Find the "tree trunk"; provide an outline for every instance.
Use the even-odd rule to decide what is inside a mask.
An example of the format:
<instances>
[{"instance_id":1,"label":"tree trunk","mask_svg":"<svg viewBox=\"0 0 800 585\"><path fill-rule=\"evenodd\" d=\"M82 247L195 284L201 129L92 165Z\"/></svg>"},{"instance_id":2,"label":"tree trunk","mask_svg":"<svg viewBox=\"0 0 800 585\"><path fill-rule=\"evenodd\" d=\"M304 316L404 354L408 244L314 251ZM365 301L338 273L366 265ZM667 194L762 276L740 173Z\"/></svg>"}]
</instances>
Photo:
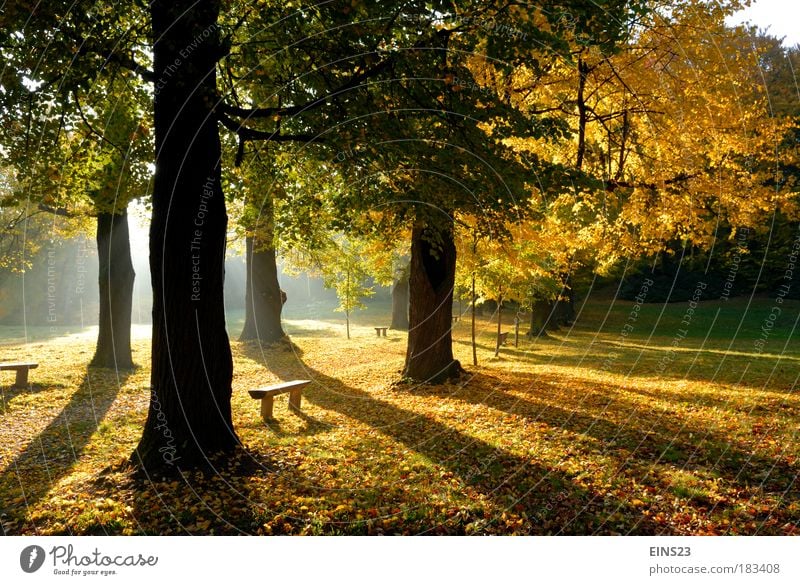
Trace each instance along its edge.
<instances>
[{"instance_id":1,"label":"tree trunk","mask_svg":"<svg viewBox=\"0 0 800 585\"><path fill-rule=\"evenodd\" d=\"M583 59L579 57L578 64L578 90L576 99L579 117L578 126L578 141L576 161L576 167L579 171L582 168L586 150L586 128L588 119L587 110L587 105L584 94L589 71L589 67Z\"/></svg>"},{"instance_id":2,"label":"tree trunk","mask_svg":"<svg viewBox=\"0 0 800 585\"><path fill-rule=\"evenodd\" d=\"M527 335L533 337L545 335L547 330L559 329L554 323L553 312L553 302L546 300L537 299L533 301L531 310L530 329Z\"/></svg>"},{"instance_id":3,"label":"tree trunk","mask_svg":"<svg viewBox=\"0 0 800 585\"><path fill-rule=\"evenodd\" d=\"M223 290L227 217L221 183L221 146L213 107L216 102L216 61L220 55L217 0L155 0L150 3L154 41L154 119L156 158L150 243L150 260L153 288L152 367L150 404L144 432L131 460L150 474L205 464L212 453L231 450L239 443L231 422L232 355L225 325Z\"/></svg>"},{"instance_id":4,"label":"tree trunk","mask_svg":"<svg viewBox=\"0 0 800 585\"><path fill-rule=\"evenodd\" d=\"M476 334L476 277L475 272L472 272L471 289L472 294L471 305L471 339L473 363L474 367L478 365L477 355Z\"/></svg>"},{"instance_id":5,"label":"tree trunk","mask_svg":"<svg viewBox=\"0 0 800 585\"><path fill-rule=\"evenodd\" d=\"M131 319L135 273L132 265L127 210L119 214L101 213L97 215L97 243L99 267L99 330L95 354L91 362L91 366L119 369L130 369L134 367L131 349Z\"/></svg>"},{"instance_id":6,"label":"tree trunk","mask_svg":"<svg viewBox=\"0 0 800 585\"><path fill-rule=\"evenodd\" d=\"M562 287L559 298L556 302L554 312L554 316L552 320L556 325L571 325L575 319L574 294L571 285L571 277L569 273L565 273L561 275Z\"/></svg>"},{"instance_id":7,"label":"tree trunk","mask_svg":"<svg viewBox=\"0 0 800 585\"><path fill-rule=\"evenodd\" d=\"M416 226L412 231L410 275L410 325L405 366L403 376L414 380L432 383L439 383L447 379L456 377L463 371L458 361L453 358L452 345L452 313L456 260L456 251L451 225L436 234L429 229Z\"/></svg>"},{"instance_id":8,"label":"tree trunk","mask_svg":"<svg viewBox=\"0 0 800 585\"><path fill-rule=\"evenodd\" d=\"M496 346L495 357L498 357L500 352L502 331L502 306L503 300L502 293L498 294L497 311L497 327Z\"/></svg>"},{"instance_id":9,"label":"tree trunk","mask_svg":"<svg viewBox=\"0 0 800 585\"><path fill-rule=\"evenodd\" d=\"M392 316L390 329L405 331L409 330L409 320L408 316L409 310L409 276L407 268L400 274L398 279L394 283L392 290Z\"/></svg>"},{"instance_id":10,"label":"tree trunk","mask_svg":"<svg viewBox=\"0 0 800 585\"><path fill-rule=\"evenodd\" d=\"M277 273L276 255L274 246L270 244L263 248L250 235L246 239L246 284L245 323L239 341L259 340L263 343L273 343L286 337L282 328L281 319L282 307L286 298L279 285Z\"/></svg>"}]
</instances>

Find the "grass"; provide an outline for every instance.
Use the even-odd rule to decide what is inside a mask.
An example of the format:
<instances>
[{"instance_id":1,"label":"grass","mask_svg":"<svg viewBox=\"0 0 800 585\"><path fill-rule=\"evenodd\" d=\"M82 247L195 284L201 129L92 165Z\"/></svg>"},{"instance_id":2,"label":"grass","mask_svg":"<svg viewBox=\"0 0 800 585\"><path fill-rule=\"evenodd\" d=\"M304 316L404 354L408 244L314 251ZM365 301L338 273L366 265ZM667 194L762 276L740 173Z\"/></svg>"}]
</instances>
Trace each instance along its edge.
<instances>
[{"instance_id":1,"label":"grass","mask_svg":"<svg viewBox=\"0 0 800 585\"><path fill-rule=\"evenodd\" d=\"M794 340L800 304L787 301L763 344L757 344L774 305L770 299L702 303L686 322L687 303L643 306L594 298L583 307L576 325L539 339L511 343L494 359L493 323L488 316L479 321L479 367L471 366L468 321L454 326L454 351L469 372L458 384L419 386L397 384L405 350L405 334L393 331L379 340L371 326L388 320L384 306L358 314L349 343L341 320L327 320L325 312L291 315L286 324L294 345L269 347L233 342L235 369L233 401L234 422L245 447L231 457L216 461L217 473L187 472L178 478L134 480L122 465L139 438L147 407L149 341L137 335L134 360L144 367L127 373L86 368L94 346L91 331L2 346L2 359L36 359L42 366L32 372L30 390L9 389L13 374L3 380L0 422L0 523L7 534L797 534L800 517L797 433L800 421L797 381L800 347ZM276 400L275 421L265 425L246 389L294 376L314 379L304 396L302 417L289 413L284 396Z\"/></svg>"}]
</instances>

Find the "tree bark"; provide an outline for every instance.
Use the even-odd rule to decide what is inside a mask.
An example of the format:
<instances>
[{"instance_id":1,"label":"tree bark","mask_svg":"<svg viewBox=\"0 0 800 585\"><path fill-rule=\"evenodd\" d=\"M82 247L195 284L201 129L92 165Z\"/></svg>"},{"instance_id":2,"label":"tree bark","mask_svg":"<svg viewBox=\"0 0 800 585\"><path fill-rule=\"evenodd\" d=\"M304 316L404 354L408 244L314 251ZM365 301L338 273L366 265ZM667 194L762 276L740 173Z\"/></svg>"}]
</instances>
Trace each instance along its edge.
<instances>
[{"instance_id":1,"label":"tree bark","mask_svg":"<svg viewBox=\"0 0 800 585\"><path fill-rule=\"evenodd\" d=\"M553 310L554 306L552 301L537 299L532 302L530 325L530 329L527 335L531 337L536 337L546 335L547 330L559 329L554 320Z\"/></svg>"},{"instance_id":2,"label":"tree bark","mask_svg":"<svg viewBox=\"0 0 800 585\"><path fill-rule=\"evenodd\" d=\"M135 273L132 265L127 211L118 214L100 213L97 217L97 243L99 267L99 330L95 353L91 362L91 366L119 369L130 369L134 367L131 349L131 319Z\"/></svg>"},{"instance_id":3,"label":"tree bark","mask_svg":"<svg viewBox=\"0 0 800 585\"><path fill-rule=\"evenodd\" d=\"M405 331L409 330L409 278L408 269L404 269L395 281L392 290L392 316L390 329Z\"/></svg>"},{"instance_id":4,"label":"tree bark","mask_svg":"<svg viewBox=\"0 0 800 585\"><path fill-rule=\"evenodd\" d=\"M281 321L281 313L286 297L279 285L277 273L276 253L273 244L261 246L250 235L246 239L246 283L245 322L239 341L259 340L263 343L273 343L286 337Z\"/></svg>"},{"instance_id":5,"label":"tree bark","mask_svg":"<svg viewBox=\"0 0 800 585\"><path fill-rule=\"evenodd\" d=\"M148 474L207 464L209 454L230 450L239 443L231 421L232 356L225 324L223 289L227 218L221 183L221 149L217 123L213 110L216 99L216 62L219 57L218 0L156 0L150 3L154 40L154 118L156 157L150 242L150 260L153 288L153 312L151 400L143 434L131 460Z\"/></svg>"},{"instance_id":6,"label":"tree bark","mask_svg":"<svg viewBox=\"0 0 800 585\"><path fill-rule=\"evenodd\" d=\"M458 361L453 358L452 345L452 313L456 260L456 252L451 224L438 232L419 226L413 227L412 236L410 274L410 291L409 332L406 359L403 376L417 381L439 383L458 376L463 371Z\"/></svg>"},{"instance_id":7,"label":"tree bark","mask_svg":"<svg viewBox=\"0 0 800 585\"><path fill-rule=\"evenodd\" d=\"M553 311L553 322L557 325L571 325L575 319L574 294L571 285L571 275L568 273L562 275L562 289Z\"/></svg>"}]
</instances>

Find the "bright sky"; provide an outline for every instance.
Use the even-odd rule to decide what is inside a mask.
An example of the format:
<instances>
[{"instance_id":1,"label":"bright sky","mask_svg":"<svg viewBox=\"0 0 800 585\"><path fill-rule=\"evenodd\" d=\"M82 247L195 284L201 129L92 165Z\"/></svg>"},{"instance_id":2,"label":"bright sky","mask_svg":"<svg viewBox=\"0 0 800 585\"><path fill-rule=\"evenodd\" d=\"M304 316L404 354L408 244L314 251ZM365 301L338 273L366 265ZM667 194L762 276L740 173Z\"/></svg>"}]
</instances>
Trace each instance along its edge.
<instances>
[{"instance_id":1,"label":"bright sky","mask_svg":"<svg viewBox=\"0 0 800 585\"><path fill-rule=\"evenodd\" d=\"M752 5L748 8L736 14L728 20L729 24L737 24L745 22L749 22L767 31L771 35L779 38L784 37L784 46L789 46L800 44L800 0L753 0Z\"/></svg>"}]
</instances>

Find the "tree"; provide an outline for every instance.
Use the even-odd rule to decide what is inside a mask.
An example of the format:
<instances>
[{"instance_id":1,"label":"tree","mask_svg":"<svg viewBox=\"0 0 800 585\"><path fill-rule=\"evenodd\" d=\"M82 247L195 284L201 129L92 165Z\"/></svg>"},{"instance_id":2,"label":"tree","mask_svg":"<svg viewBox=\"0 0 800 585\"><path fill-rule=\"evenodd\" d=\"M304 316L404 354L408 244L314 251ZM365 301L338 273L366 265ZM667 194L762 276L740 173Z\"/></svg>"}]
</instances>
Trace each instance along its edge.
<instances>
[{"instance_id":1,"label":"tree","mask_svg":"<svg viewBox=\"0 0 800 585\"><path fill-rule=\"evenodd\" d=\"M321 276L325 287L335 290L340 305L334 310L345 314L347 340L351 338L350 323L351 314L356 310L367 308L361 300L374 295L374 286L367 282L385 272L374 249L370 248L370 242L340 232L328 234L324 242L317 242L314 247L310 247L292 254L290 262L290 270L303 270Z\"/></svg>"},{"instance_id":2,"label":"tree","mask_svg":"<svg viewBox=\"0 0 800 585\"><path fill-rule=\"evenodd\" d=\"M322 272L325 286L335 290L339 301L339 305L336 310L345 313L347 338L350 339L350 315L354 310L366 308L361 299L374 295L374 288L364 283L369 276L363 243L344 236L340 235L332 242L333 246L328 251L328 258L320 268Z\"/></svg>"},{"instance_id":3,"label":"tree","mask_svg":"<svg viewBox=\"0 0 800 585\"><path fill-rule=\"evenodd\" d=\"M786 150L776 153L787 123L769 115L759 69L761 50L753 51L747 36L724 25L725 15L736 8L737 2L681 0L655 7L638 20L634 33L611 54L582 42L580 38L569 38L568 58L552 61L547 68L529 66L517 68L508 88L520 108L534 117L543 111L558 111L569 132L559 141L515 137L513 144L521 155L533 154L559 163L572 179L571 189L533 194L532 206L539 220L528 228L539 232L538 240L550 259L565 291L573 289L571 273L585 265L601 273L628 259L668 252L712 248L717 237L725 233L725 225L746 226L774 208L789 214L792 196L786 180ZM533 306L531 330L534 334L560 317L562 301L550 307L547 297Z\"/></svg>"},{"instance_id":4,"label":"tree","mask_svg":"<svg viewBox=\"0 0 800 585\"><path fill-rule=\"evenodd\" d=\"M244 191L243 210L237 223L245 235L246 282L245 321L240 337L240 341L258 340L263 343L274 343L286 337L281 321L281 315L286 296L278 283L277 253L278 243L275 228L277 196L280 186L274 178L279 171L274 161L270 164L262 159L259 152L242 168L243 180L239 188Z\"/></svg>"},{"instance_id":5,"label":"tree","mask_svg":"<svg viewBox=\"0 0 800 585\"><path fill-rule=\"evenodd\" d=\"M52 3L37 6L31 14L21 4L4 8L2 42L7 66L3 70L0 116L3 126L1 141L18 173L16 200L32 210L48 210L66 217L89 215L97 217L97 240L100 263L100 296L99 332L93 366L125 368L133 366L130 347L130 323L134 276L130 256L126 209L129 201L144 194L149 177L146 166L152 158L142 103L144 92L136 76L119 64L137 34L130 24L139 14L135 7L123 15L107 9L95 10L91 3ZM86 37L95 26L104 30L104 41L120 50L112 55L101 49L98 39Z\"/></svg>"},{"instance_id":6,"label":"tree","mask_svg":"<svg viewBox=\"0 0 800 585\"><path fill-rule=\"evenodd\" d=\"M93 104L92 111L104 113L102 133L94 128L81 107L77 93L75 98L82 120L92 131L101 154L105 154L105 165L97 171L97 188L90 190L87 196L91 199L97 218L96 238L99 262L99 329L96 350L90 365L118 369L134 368L131 351L131 317L135 274L131 254L127 210L128 202L144 195L151 176L146 167L152 156L148 125L138 102L126 99L125 89L111 83L100 91L107 96L113 96L111 103Z\"/></svg>"},{"instance_id":7,"label":"tree","mask_svg":"<svg viewBox=\"0 0 800 585\"><path fill-rule=\"evenodd\" d=\"M197 2L157 0L150 5L153 39L153 71L155 79L154 120L156 159L150 239L150 265L153 284L153 340L151 384L151 399L143 434L132 458L148 471L167 468L180 460L179 466L204 464L211 453L230 450L239 442L232 425L230 401L233 364L224 316L223 289L227 216L221 182L221 146L214 109L217 97L216 68L220 56L219 3L212 1Z\"/></svg>"},{"instance_id":8,"label":"tree","mask_svg":"<svg viewBox=\"0 0 800 585\"><path fill-rule=\"evenodd\" d=\"M373 212L386 217L384 224L402 225L412 232L411 287L411 323L405 376L418 379L443 379L459 373L460 367L453 358L450 337L452 292L446 286L454 270L455 255L451 253L454 214L478 213L489 236L511 215L521 215L523 168L540 170L548 164L540 159L524 165L501 143L505 137L520 133L551 137L563 130L544 115L534 122L517 115L504 90L509 70L529 56L516 41L521 34L545 48L536 54L546 59L564 47L566 32L581 34L587 43L610 47L627 34L630 22L641 7L639 2L614 1L600 8L553 2L534 10L486 3L432 6L422 3L357 4L346 14L329 5L309 7L283 20L279 31L269 26L277 14L269 6L241 25L247 40L225 66L236 64L223 79L231 97L253 100L253 107L224 103L220 120L240 137L240 153L246 152L246 144L258 139L313 140L323 143L330 161L337 153L358 151L358 156L347 156L340 172L362 191L338 196L337 209L342 219ZM254 77L267 85L257 92L240 92L237 71L255 71ZM494 79L478 83L471 72L476 67L491 70ZM280 48L288 47L302 55L298 71ZM609 17L609 10L622 26L600 26L598 16ZM320 67L307 55L327 55L330 66ZM448 180L454 169L466 170L467 180ZM334 40L319 32L332 29L342 32ZM503 34L487 34L487 21ZM263 57L271 50L282 59ZM313 195L303 209L313 208Z\"/></svg>"}]
</instances>

